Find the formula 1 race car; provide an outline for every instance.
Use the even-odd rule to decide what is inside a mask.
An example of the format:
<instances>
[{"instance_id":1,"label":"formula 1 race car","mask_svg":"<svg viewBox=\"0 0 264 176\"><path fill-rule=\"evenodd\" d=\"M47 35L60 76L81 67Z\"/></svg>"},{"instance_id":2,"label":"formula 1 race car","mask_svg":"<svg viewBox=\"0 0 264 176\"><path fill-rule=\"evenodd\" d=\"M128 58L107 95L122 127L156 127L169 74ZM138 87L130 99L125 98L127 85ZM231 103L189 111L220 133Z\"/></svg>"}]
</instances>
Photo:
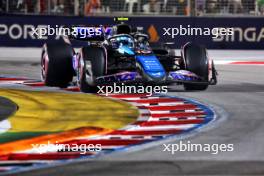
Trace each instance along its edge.
<instances>
[{"instance_id":1,"label":"formula 1 race car","mask_svg":"<svg viewBox=\"0 0 264 176\"><path fill-rule=\"evenodd\" d=\"M69 84L74 83L79 86L80 90L84 92L93 92L97 86L102 84L125 83L155 85L175 83L183 84L186 90L203 90L207 89L208 85L215 85L217 82L217 73L214 66L213 61L208 58L206 49L202 46L192 43L185 44L181 49L181 56L176 56L174 50L169 49L168 45L164 44L161 48L152 48L148 42L149 36L137 30L133 29L128 25L123 22L112 27L109 33L103 27L95 28L79 26L72 27L76 33L53 43L46 43L43 48L41 59L41 68L42 78L46 86L67 87ZM79 52L75 52L71 44L71 39L77 40L81 40L85 43ZM92 36L88 31L94 31ZM86 34L85 36L80 34Z\"/></svg>"}]
</instances>

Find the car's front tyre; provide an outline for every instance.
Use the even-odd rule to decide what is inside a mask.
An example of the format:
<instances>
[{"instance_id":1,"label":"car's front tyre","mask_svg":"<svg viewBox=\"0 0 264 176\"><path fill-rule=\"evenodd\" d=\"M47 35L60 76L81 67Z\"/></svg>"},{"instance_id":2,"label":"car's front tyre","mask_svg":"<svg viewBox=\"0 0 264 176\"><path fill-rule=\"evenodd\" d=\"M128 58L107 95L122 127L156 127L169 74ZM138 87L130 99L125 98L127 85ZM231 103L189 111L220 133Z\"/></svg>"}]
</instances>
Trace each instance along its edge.
<instances>
[{"instance_id":1,"label":"car's front tyre","mask_svg":"<svg viewBox=\"0 0 264 176\"><path fill-rule=\"evenodd\" d=\"M182 56L184 60L184 69L194 73L200 77L201 79L202 77L202 82L208 82L209 68L208 63L209 65L209 59L208 61L207 53L205 47L193 43L189 43L185 45L182 52ZM197 90L202 91L200 90L205 90L208 88L208 84L204 84L194 83L196 84L189 83L185 83L184 86L185 90L190 91Z\"/></svg>"}]
</instances>

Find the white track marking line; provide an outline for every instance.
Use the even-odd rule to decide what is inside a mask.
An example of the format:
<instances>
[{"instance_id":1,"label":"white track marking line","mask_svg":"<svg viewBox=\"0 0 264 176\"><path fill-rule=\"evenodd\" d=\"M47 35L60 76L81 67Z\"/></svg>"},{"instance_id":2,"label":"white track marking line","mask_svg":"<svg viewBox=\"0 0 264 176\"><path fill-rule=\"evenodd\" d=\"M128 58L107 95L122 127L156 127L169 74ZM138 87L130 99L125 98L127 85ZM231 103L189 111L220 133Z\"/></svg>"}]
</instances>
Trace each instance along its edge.
<instances>
[{"instance_id":1,"label":"white track marking line","mask_svg":"<svg viewBox=\"0 0 264 176\"><path fill-rule=\"evenodd\" d=\"M152 105L152 103L139 103L143 106L169 106L178 105L182 105L185 103L183 102L159 102L158 105Z\"/></svg>"},{"instance_id":2,"label":"white track marking line","mask_svg":"<svg viewBox=\"0 0 264 176\"><path fill-rule=\"evenodd\" d=\"M4 121L0 121L0 134L5 132L9 130L11 127L11 123L7 120L2 120Z\"/></svg>"},{"instance_id":3,"label":"white track marking line","mask_svg":"<svg viewBox=\"0 0 264 176\"><path fill-rule=\"evenodd\" d=\"M182 124L184 125L180 124L182 125L168 125L152 126L144 127L137 125L129 125L122 129L122 130L131 131L146 130L146 131L150 130L169 129L167 130L172 129L178 129L182 130L194 127L195 126L199 124Z\"/></svg>"},{"instance_id":4,"label":"white track marking line","mask_svg":"<svg viewBox=\"0 0 264 176\"><path fill-rule=\"evenodd\" d=\"M95 140L93 139L100 140L105 139L109 140L113 139L114 141L114 139L119 140L144 140L153 139L153 137L152 137L153 135L103 135L105 136L101 136L96 138L92 138L91 140ZM140 138L134 138L136 137L142 137Z\"/></svg>"}]
</instances>

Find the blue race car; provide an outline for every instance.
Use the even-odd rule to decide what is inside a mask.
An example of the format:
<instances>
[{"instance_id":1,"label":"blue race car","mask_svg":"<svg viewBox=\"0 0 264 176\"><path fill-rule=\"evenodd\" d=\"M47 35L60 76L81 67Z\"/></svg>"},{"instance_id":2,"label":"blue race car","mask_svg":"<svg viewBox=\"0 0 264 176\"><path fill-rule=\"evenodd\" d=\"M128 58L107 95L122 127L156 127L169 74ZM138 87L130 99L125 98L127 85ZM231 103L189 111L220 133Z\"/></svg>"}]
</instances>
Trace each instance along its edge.
<instances>
[{"instance_id":1,"label":"blue race car","mask_svg":"<svg viewBox=\"0 0 264 176\"><path fill-rule=\"evenodd\" d=\"M217 82L217 73L214 66L213 61L208 58L206 49L199 45L192 43L188 43L183 46L181 50L181 56L176 56L174 50L169 49L166 45L159 48L152 48L148 42L149 36L136 30L132 30L130 25L123 23L111 27L111 32L106 33L99 29L96 32L100 35L87 35L85 36L81 35L82 31L88 31L90 28L79 26L73 28L76 32L75 34L53 43L46 43L43 48L41 59L41 68L42 78L47 86L66 87L71 84L77 84L82 92L93 92L98 85L118 83L131 84L164 85L174 83L183 84L186 90L203 90L207 89L208 85L215 85ZM75 52L71 44L71 39L83 40L85 44L79 52Z\"/></svg>"}]
</instances>

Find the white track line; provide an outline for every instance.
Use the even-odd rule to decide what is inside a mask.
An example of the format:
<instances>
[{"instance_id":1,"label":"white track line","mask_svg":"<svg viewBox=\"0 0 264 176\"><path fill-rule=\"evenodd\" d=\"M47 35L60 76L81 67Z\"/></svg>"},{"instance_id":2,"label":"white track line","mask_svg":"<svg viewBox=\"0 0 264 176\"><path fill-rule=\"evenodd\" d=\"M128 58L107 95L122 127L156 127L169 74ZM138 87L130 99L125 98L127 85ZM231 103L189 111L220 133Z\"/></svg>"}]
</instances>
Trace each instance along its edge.
<instances>
[{"instance_id":1,"label":"white track line","mask_svg":"<svg viewBox=\"0 0 264 176\"><path fill-rule=\"evenodd\" d=\"M9 121L7 120L2 120L4 121L0 121L0 134L5 132L9 130L11 127L11 125Z\"/></svg>"}]
</instances>

